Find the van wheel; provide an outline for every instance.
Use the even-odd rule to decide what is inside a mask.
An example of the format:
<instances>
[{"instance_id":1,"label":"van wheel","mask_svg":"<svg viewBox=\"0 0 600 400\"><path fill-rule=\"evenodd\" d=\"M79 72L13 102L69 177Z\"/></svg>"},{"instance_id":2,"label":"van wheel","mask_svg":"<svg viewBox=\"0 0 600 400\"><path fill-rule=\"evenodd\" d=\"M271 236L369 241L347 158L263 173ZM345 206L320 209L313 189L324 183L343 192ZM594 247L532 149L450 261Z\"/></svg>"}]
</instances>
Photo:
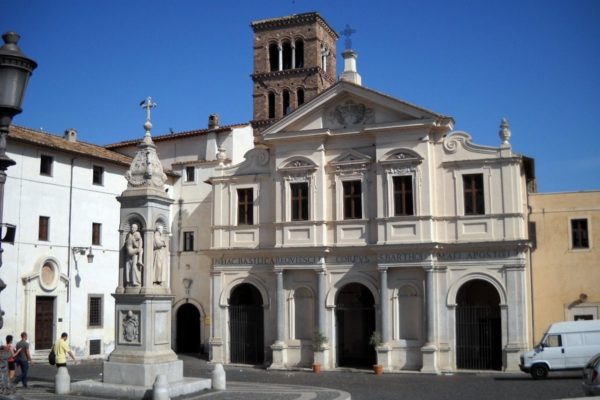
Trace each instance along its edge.
<instances>
[{"instance_id":1,"label":"van wheel","mask_svg":"<svg viewBox=\"0 0 600 400\"><path fill-rule=\"evenodd\" d=\"M548 369L546 365L542 364L537 364L531 367L531 372L530 372L533 379L543 379L547 377L548 373Z\"/></svg>"}]
</instances>

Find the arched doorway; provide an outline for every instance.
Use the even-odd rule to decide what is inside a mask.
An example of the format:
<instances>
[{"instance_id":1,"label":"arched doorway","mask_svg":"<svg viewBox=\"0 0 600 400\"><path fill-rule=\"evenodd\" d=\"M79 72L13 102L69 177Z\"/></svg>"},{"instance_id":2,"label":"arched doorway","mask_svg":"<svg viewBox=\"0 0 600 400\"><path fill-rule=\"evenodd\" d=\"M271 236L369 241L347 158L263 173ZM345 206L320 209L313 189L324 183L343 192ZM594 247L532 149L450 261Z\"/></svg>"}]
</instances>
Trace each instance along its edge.
<instances>
[{"instance_id":1,"label":"arched doorway","mask_svg":"<svg viewBox=\"0 0 600 400\"><path fill-rule=\"evenodd\" d=\"M235 287L232 292L229 301L230 356L231 363L258 364L264 363L264 345L263 304L260 292L252 284L244 283Z\"/></svg>"},{"instance_id":2,"label":"arched doorway","mask_svg":"<svg viewBox=\"0 0 600 400\"><path fill-rule=\"evenodd\" d=\"M462 369L478 369L501 370L502 364L500 298L496 289L488 282L481 280L471 280L462 285L457 294L456 322L457 368Z\"/></svg>"},{"instance_id":3,"label":"arched doorway","mask_svg":"<svg viewBox=\"0 0 600 400\"><path fill-rule=\"evenodd\" d=\"M375 319L374 298L369 289L360 283L351 283L344 286L336 296L336 306L335 310L336 324L337 362L338 366L359 367L371 367L375 362L375 351L369 344L369 338L375 330Z\"/></svg>"},{"instance_id":4,"label":"arched doorway","mask_svg":"<svg viewBox=\"0 0 600 400\"><path fill-rule=\"evenodd\" d=\"M177 311L176 320L176 336L177 352L188 353L197 353L201 352L201 337L200 326L201 324L200 313L197 307L189 303L181 305Z\"/></svg>"}]
</instances>

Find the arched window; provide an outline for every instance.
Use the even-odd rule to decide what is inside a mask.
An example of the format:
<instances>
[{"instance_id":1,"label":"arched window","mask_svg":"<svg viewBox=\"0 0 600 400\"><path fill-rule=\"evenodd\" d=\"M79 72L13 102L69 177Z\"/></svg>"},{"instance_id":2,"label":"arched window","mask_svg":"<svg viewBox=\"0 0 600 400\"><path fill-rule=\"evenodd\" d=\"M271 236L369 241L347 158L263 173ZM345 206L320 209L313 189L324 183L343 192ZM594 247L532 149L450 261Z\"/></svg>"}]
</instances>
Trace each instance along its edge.
<instances>
[{"instance_id":1,"label":"arched window","mask_svg":"<svg viewBox=\"0 0 600 400\"><path fill-rule=\"evenodd\" d=\"M290 41L285 41L282 46L283 64L283 70L290 69L292 68L292 47Z\"/></svg>"},{"instance_id":2,"label":"arched window","mask_svg":"<svg viewBox=\"0 0 600 400\"><path fill-rule=\"evenodd\" d=\"M304 92L303 88L298 88L297 91L297 102L298 106L304 104Z\"/></svg>"},{"instance_id":3,"label":"arched window","mask_svg":"<svg viewBox=\"0 0 600 400\"><path fill-rule=\"evenodd\" d=\"M269 57L270 71L278 71L279 69L279 54L278 47L277 43L271 43L269 46Z\"/></svg>"},{"instance_id":4,"label":"arched window","mask_svg":"<svg viewBox=\"0 0 600 400\"><path fill-rule=\"evenodd\" d=\"M268 95L268 118L275 118L275 95L273 92L269 92Z\"/></svg>"},{"instance_id":5,"label":"arched window","mask_svg":"<svg viewBox=\"0 0 600 400\"><path fill-rule=\"evenodd\" d=\"M295 68L303 68L304 66L304 44L302 39L297 39L295 42Z\"/></svg>"},{"instance_id":6,"label":"arched window","mask_svg":"<svg viewBox=\"0 0 600 400\"><path fill-rule=\"evenodd\" d=\"M314 300L312 294L309 289L303 287L295 290L294 295L294 339L302 339L309 340L312 338L314 321Z\"/></svg>"},{"instance_id":7,"label":"arched window","mask_svg":"<svg viewBox=\"0 0 600 400\"><path fill-rule=\"evenodd\" d=\"M290 94L288 90L284 90L283 93L283 115L286 115L291 112L290 101Z\"/></svg>"}]
</instances>

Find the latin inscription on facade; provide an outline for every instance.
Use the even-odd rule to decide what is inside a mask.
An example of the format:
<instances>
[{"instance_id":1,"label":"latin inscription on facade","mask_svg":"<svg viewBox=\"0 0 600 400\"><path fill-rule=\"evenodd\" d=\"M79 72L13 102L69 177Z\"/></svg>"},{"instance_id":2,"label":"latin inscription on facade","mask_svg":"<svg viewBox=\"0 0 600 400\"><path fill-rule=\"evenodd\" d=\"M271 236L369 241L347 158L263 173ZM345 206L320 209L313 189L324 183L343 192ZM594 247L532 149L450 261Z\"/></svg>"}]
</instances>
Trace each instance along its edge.
<instances>
[{"instance_id":1,"label":"latin inscription on facade","mask_svg":"<svg viewBox=\"0 0 600 400\"><path fill-rule=\"evenodd\" d=\"M267 265L318 265L322 263L323 258L319 256L303 255L295 255L293 256L279 256L275 257L263 256L235 257L224 257L213 259L214 266ZM352 264L356 265L377 263L380 264L403 263L417 263L426 261L431 253L408 253L397 253L381 254L376 256L360 255L345 255L326 257L325 264ZM437 257L438 261L461 261L491 259L503 259L516 257L519 253L514 250L487 250L483 251L451 252L444 252L438 253Z\"/></svg>"}]
</instances>

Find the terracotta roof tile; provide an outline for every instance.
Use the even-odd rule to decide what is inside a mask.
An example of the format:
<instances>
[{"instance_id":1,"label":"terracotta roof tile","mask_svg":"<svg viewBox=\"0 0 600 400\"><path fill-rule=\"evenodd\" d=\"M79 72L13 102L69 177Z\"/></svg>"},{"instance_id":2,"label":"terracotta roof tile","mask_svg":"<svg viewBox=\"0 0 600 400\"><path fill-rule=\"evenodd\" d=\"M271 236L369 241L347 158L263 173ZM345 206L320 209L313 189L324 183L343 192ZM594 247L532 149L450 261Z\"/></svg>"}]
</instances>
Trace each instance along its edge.
<instances>
[{"instance_id":1,"label":"terracotta roof tile","mask_svg":"<svg viewBox=\"0 0 600 400\"><path fill-rule=\"evenodd\" d=\"M11 125L9 131L8 140L15 140L30 143L55 149L71 153L83 155L90 157L108 161L125 166L131 166L132 158L110 150L101 146L79 141L72 142L60 136L18 126Z\"/></svg>"},{"instance_id":2,"label":"terracotta roof tile","mask_svg":"<svg viewBox=\"0 0 600 400\"><path fill-rule=\"evenodd\" d=\"M223 126L217 128L179 132L156 136L152 136L152 140L155 142L178 139L180 138L204 135L211 132L219 133L220 132L229 131L233 128L242 127L248 125L247 123L242 123L238 124L235 124ZM142 140L142 138L137 138L139 139L128 140L106 145L105 148L108 149L113 149L135 145L139 144Z\"/></svg>"}]
</instances>

